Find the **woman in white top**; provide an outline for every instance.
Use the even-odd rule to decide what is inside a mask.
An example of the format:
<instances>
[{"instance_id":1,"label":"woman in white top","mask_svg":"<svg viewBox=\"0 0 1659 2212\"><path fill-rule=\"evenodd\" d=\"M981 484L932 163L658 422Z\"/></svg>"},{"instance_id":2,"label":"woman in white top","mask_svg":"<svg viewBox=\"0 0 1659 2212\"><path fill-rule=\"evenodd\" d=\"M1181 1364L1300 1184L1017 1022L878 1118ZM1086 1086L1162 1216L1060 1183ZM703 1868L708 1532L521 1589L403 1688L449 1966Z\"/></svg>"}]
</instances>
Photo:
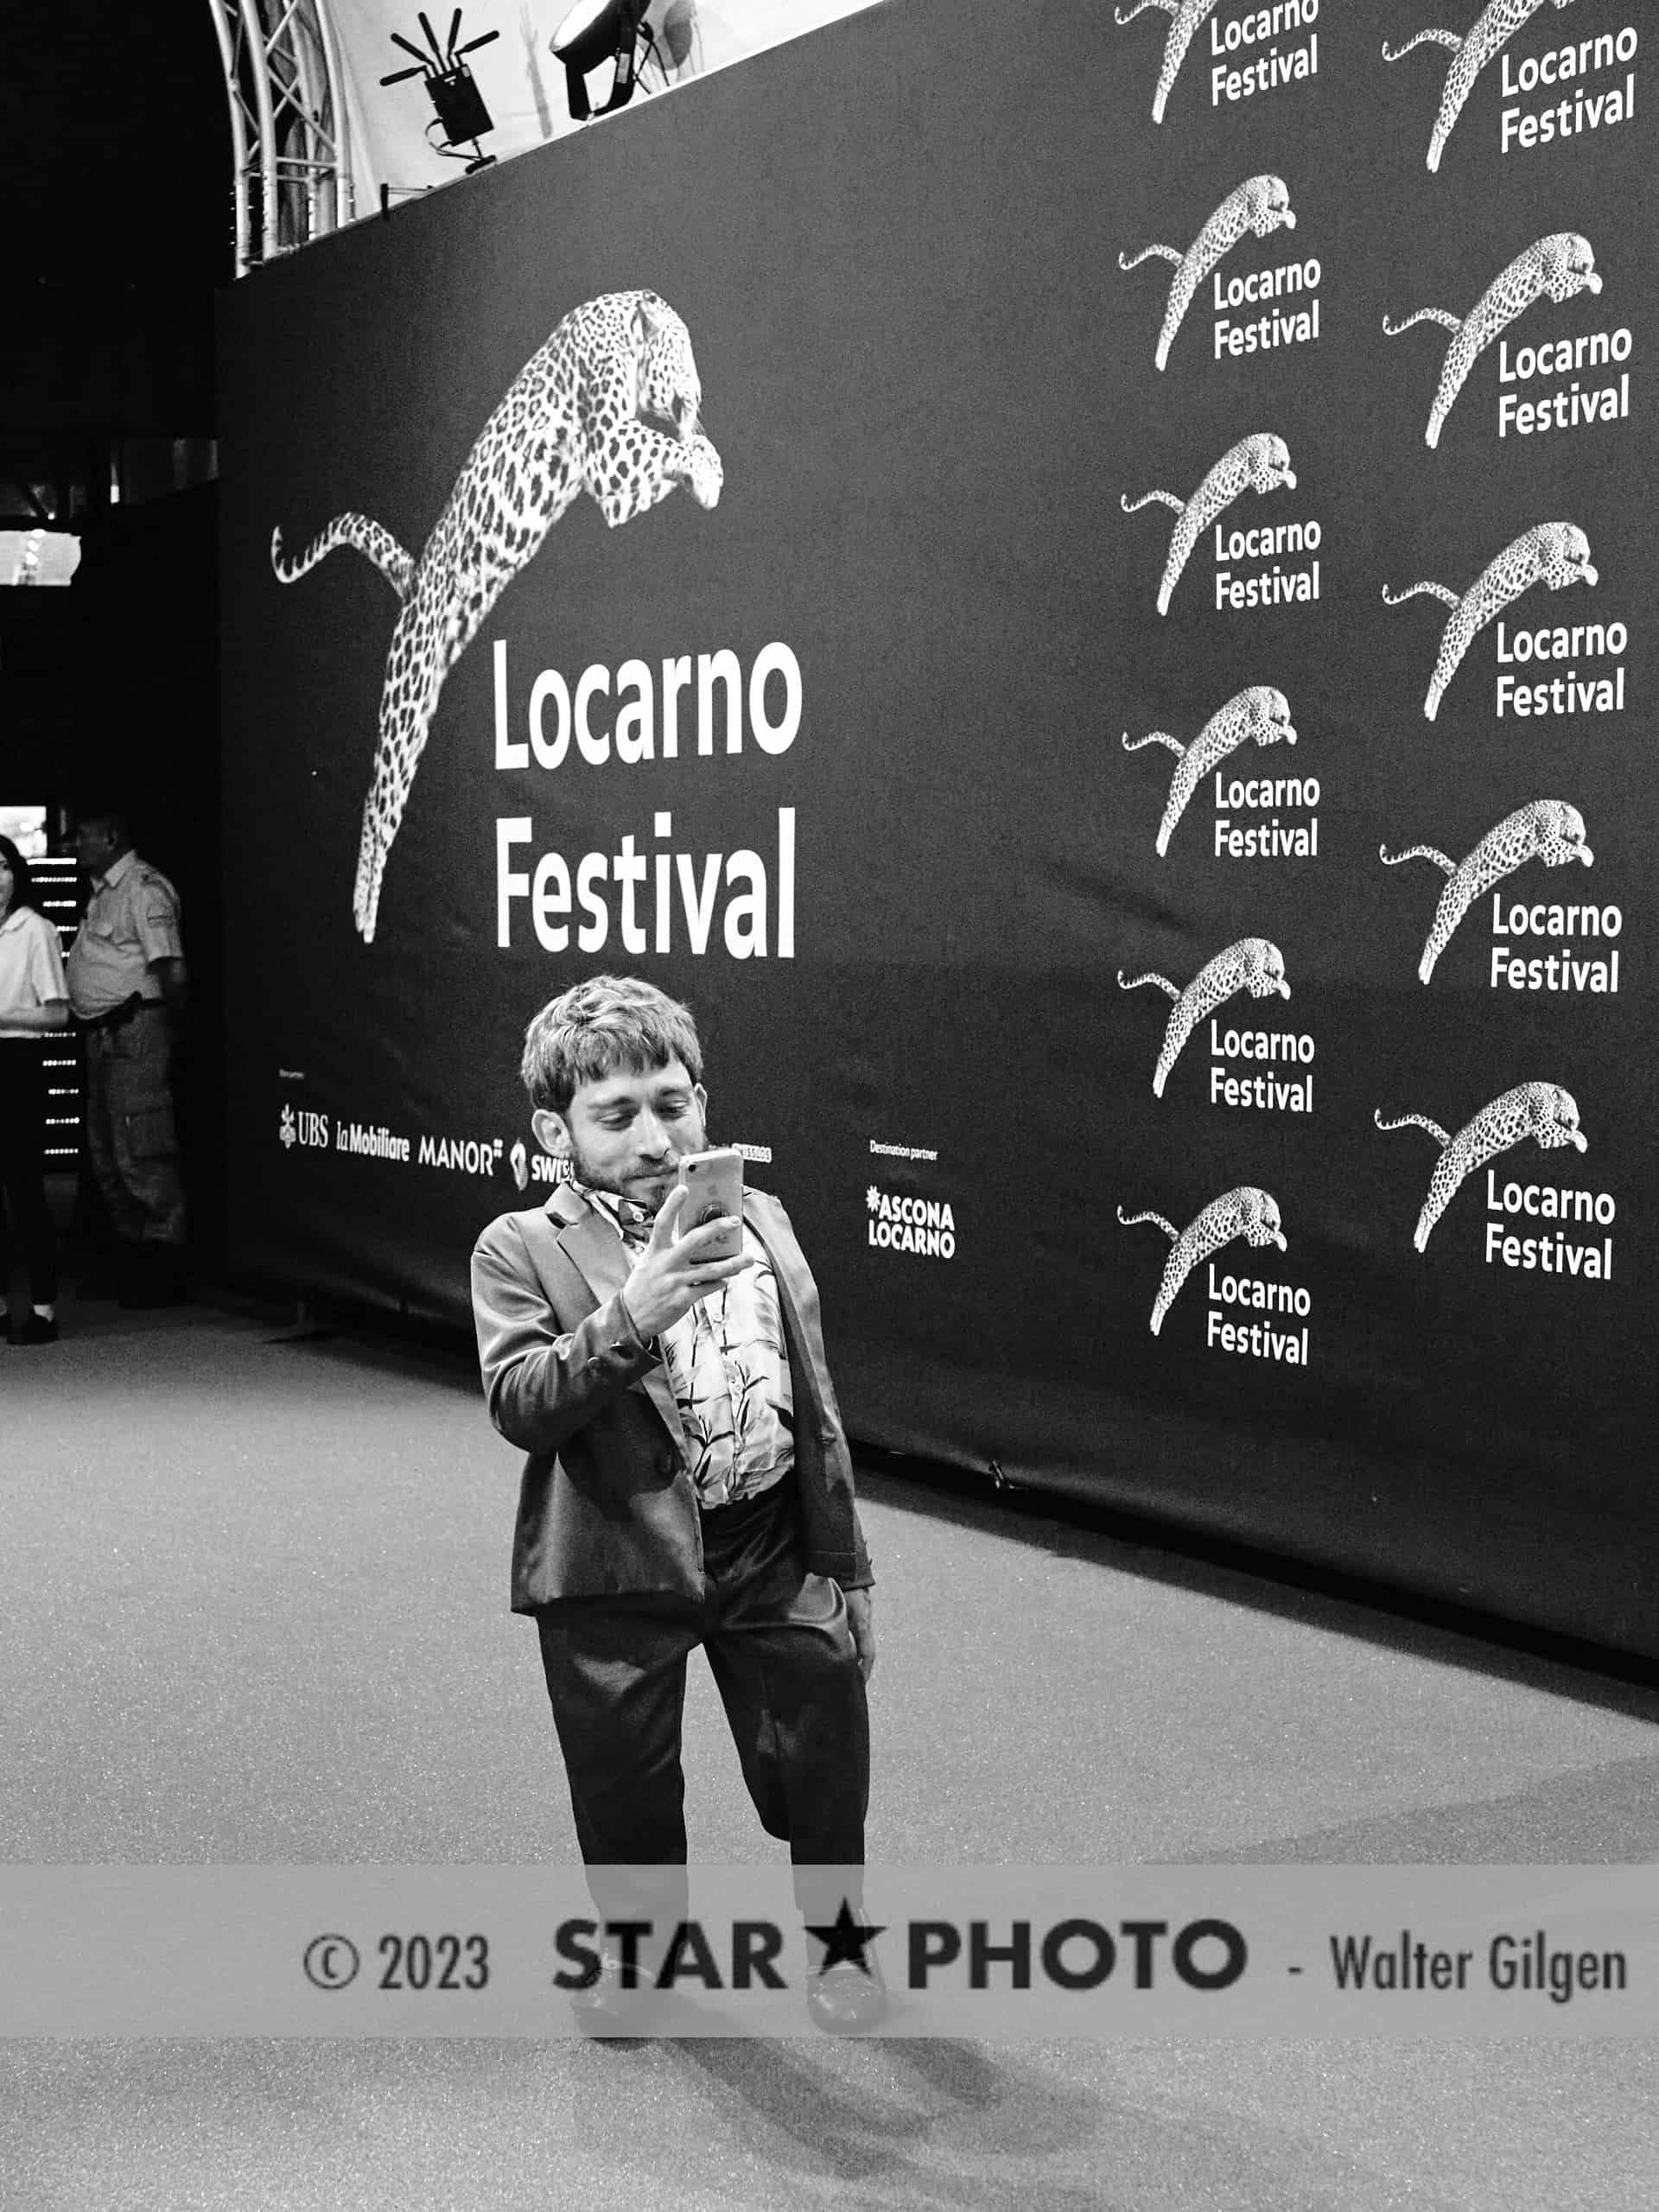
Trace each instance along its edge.
<instances>
[{"instance_id":1,"label":"woman in white top","mask_svg":"<svg viewBox=\"0 0 1659 2212\"><path fill-rule=\"evenodd\" d=\"M0 1192L5 1214L21 1242L29 1279L32 1312L25 1323L7 1325L7 1342L17 1346L56 1341L57 1241L45 1194L43 1178L47 1095L41 1044L45 1035L69 1026L68 995L56 927L39 911L28 865L11 840L0 835ZM3 1291L4 1237L0 1235L0 1295Z\"/></svg>"}]
</instances>

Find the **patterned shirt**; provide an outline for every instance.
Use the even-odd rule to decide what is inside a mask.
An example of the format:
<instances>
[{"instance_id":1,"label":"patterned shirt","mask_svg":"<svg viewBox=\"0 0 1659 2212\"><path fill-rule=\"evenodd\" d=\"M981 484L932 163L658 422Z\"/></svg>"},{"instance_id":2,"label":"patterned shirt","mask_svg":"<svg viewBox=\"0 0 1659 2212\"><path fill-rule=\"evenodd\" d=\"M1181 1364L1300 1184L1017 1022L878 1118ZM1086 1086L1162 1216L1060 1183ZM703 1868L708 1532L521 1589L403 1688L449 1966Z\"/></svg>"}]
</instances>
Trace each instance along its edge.
<instances>
[{"instance_id":1,"label":"patterned shirt","mask_svg":"<svg viewBox=\"0 0 1659 2212\"><path fill-rule=\"evenodd\" d=\"M792 1389L773 1270L760 1239L745 1222L742 1249L756 1263L715 1287L657 1338L690 1452L692 1477L700 1505L705 1509L745 1501L779 1483L794 1462ZM573 1181L573 1188L620 1235L632 1268L637 1266L650 1236L651 1221L624 1198Z\"/></svg>"}]
</instances>

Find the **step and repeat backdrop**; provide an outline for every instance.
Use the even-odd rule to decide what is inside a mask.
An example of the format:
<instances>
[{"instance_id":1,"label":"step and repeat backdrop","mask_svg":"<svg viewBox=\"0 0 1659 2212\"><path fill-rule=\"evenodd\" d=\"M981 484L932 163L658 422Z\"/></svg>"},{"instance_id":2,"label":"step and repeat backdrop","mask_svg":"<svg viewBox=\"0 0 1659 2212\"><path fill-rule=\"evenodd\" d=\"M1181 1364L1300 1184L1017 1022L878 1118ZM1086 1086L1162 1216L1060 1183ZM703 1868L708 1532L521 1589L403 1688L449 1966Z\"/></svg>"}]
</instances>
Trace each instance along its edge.
<instances>
[{"instance_id":1,"label":"step and repeat backdrop","mask_svg":"<svg viewBox=\"0 0 1659 2212\"><path fill-rule=\"evenodd\" d=\"M1636 1652L1656 1655L1654 1028L1656 274L1655 42L1635 0L1146 0L1139 8L910 0L854 16L661 104L257 272L224 302L226 733L234 1259L265 1278L467 1324L467 1260L485 1221L548 1194L515 1069L529 1015L583 974L637 970L692 1003L705 1033L712 1128L789 1206L819 1279L849 1424L861 1439L1132 1509Z\"/></svg>"}]
</instances>

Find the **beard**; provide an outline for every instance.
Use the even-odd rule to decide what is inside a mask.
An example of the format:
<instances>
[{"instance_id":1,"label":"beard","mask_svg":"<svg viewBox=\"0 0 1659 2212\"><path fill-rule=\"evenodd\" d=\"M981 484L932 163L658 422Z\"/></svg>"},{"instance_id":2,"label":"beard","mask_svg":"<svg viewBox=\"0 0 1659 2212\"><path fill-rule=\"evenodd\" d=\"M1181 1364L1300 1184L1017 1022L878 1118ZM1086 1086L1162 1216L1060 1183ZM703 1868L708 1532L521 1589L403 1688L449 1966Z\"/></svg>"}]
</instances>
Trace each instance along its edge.
<instances>
[{"instance_id":1,"label":"beard","mask_svg":"<svg viewBox=\"0 0 1659 2212\"><path fill-rule=\"evenodd\" d=\"M570 1147L570 1160L575 1179L589 1189L606 1192L636 1208L647 1220L654 1217L674 1184L678 1156L677 1153L661 1170L633 1170L622 1177L599 1166L573 1137ZM659 1195L641 1197L628 1186L655 1177L663 1184ZM700 1129L696 1141L683 1147L688 1152L703 1149L704 1137Z\"/></svg>"}]
</instances>

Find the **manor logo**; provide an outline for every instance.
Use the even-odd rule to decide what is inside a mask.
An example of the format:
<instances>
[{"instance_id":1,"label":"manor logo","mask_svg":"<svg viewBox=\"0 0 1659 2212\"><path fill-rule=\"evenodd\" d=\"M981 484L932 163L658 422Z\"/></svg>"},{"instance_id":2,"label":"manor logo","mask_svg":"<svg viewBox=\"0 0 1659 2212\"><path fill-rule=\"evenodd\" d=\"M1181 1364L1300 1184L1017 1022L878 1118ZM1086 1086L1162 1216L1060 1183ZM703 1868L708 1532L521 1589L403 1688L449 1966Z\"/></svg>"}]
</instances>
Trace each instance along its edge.
<instances>
[{"instance_id":1,"label":"manor logo","mask_svg":"<svg viewBox=\"0 0 1659 2212\"><path fill-rule=\"evenodd\" d=\"M873 1184L867 1187L868 1237L869 1247L949 1260L956 1255L956 1227L952 1208L947 1201L886 1192Z\"/></svg>"},{"instance_id":2,"label":"manor logo","mask_svg":"<svg viewBox=\"0 0 1659 2212\"><path fill-rule=\"evenodd\" d=\"M424 1134L419 1137L416 1161L421 1166L480 1177L493 1177L503 1164L506 1148L502 1138L464 1139L457 1136L437 1139Z\"/></svg>"}]
</instances>

